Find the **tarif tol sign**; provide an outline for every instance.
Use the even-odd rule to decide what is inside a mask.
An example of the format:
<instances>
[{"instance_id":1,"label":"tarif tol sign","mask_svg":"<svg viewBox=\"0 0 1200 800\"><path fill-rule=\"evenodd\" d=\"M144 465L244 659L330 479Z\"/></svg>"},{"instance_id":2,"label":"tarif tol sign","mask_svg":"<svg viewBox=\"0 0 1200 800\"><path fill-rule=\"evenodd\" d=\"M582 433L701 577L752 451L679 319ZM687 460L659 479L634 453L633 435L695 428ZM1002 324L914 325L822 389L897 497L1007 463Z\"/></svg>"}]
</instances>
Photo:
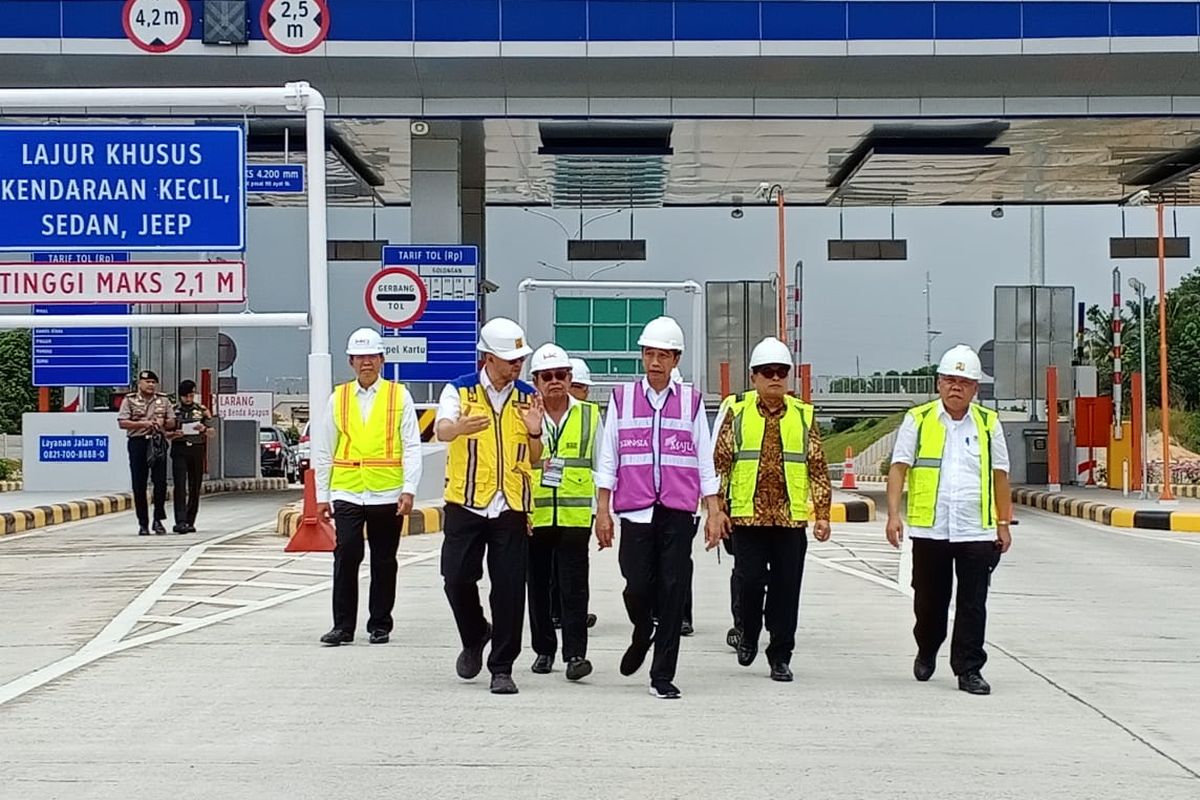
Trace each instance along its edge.
<instances>
[{"instance_id":1,"label":"tarif tol sign","mask_svg":"<svg viewBox=\"0 0 1200 800\"><path fill-rule=\"evenodd\" d=\"M224 251L245 249L245 146L243 129L235 126L137 126L113 127L43 126L0 127L0 249L21 251L114 250Z\"/></svg>"}]
</instances>

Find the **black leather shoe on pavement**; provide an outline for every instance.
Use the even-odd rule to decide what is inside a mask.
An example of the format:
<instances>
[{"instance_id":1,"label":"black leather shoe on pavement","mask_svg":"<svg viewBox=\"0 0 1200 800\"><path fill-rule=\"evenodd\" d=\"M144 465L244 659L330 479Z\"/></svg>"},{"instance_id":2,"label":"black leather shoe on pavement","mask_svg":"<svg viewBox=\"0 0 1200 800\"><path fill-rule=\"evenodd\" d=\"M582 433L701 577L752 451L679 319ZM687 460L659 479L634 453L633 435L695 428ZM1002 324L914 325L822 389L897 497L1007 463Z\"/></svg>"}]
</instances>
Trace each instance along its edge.
<instances>
[{"instance_id":1,"label":"black leather shoe on pavement","mask_svg":"<svg viewBox=\"0 0 1200 800\"><path fill-rule=\"evenodd\" d=\"M188 523L183 526L184 528L183 533L195 533L197 529L194 524Z\"/></svg>"},{"instance_id":2,"label":"black leather shoe on pavement","mask_svg":"<svg viewBox=\"0 0 1200 800\"><path fill-rule=\"evenodd\" d=\"M737 650L740 644L742 636L742 631L736 627L732 627L727 631L726 642L731 649Z\"/></svg>"},{"instance_id":3,"label":"black leather shoe on pavement","mask_svg":"<svg viewBox=\"0 0 1200 800\"><path fill-rule=\"evenodd\" d=\"M186 525L176 524L172 527L172 532L176 534L183 534L187 532Z\"/></svg>"},{"instance_id":4,"label":"black leather shoe on pavement","mask_svg":"<svg viewBox=\"0 0 1200 800\"><path fill-rule=\"evenodd\" d=\"M631 676L640 669L651 646L652 638L641 640L635 635L629 646L623 655L620 664L620 673L624 676Z\"/></svg>"},{"instance_id":5,"label":"black leather shoe on pavement","mask_svg":"<svg viewBox=\"0 0 1200 800\"><path fill-rule=\"evenodd\" d=\"M369 643L372 644L384 644L389 642L390 638L390 632L382 630L378 630L370 632Z\"/></svg>"},{"instance_id":6,"label":"black leather shoe on pavement","mask_svg":"<svg viewBox=\"0 0 1200 800\"><path fill-rule=\"evenodd\" d=\"M456 672L459 677L465 680L473 679L482 671L483 651L492 635L492 627L489 622L486 626L484 637L477 645L463 649L457 659L456 664Z\"/></svg>"},{"instance_id":7,"label":"black leather shoe on pavement","mask_svg":"<svg viewBox=\"0 0 1200 800\"><path fill-rule=\"evenodd\" d=\"M677 699L681 697L681 691L669 681L661 680L652 680L649 689L649 694L658 699Z\"/></svg>"},{"instance_id":8,"label":"black leather shoe on pavement","mask_svg":"<svg viewBox=\"0 0 1200 800\"><path fill-rule=\"evenodd\" d=\"M509 674L494 674L491 679L490 690L491 694L504 695L518 694L519 690Z\"/></svg>"},{"instance_id":9,"label":"black leather shoe on pavement","mask_svg":"<svg viewBox=\"0 0 1200 800\"><path fill-rule=\"evenodd\" d=\"M334 628L320 638L320 642L328 646L338 646L342 644L348 644L353 642L353 634Z\"/></svg>"},{"instance_id":10,"label":"black leather shoe on pavement","mask_svg":"<svg viewBox=\"0 0 1200 800\"><path fill-rule=\"evenodd\" d=\"M771 665L770 678L775 681L780 682L793 682L793 674L788 664L780 662L778 662Z\"/></svg>"},{"instance_id":11,"label":"black leather shoe on pavement","mask_svg":"<svg viewBox=\"0 0 1200 800\"><path fill-rule=\"evenodd\" d=\"M991 691L991 687L978 671L972 671L958 676L958 685L960 690L976 695L989 695Z\"/></svg>"},{"instance_id":12,"label":"black leather shoe on pavement","mask_svg":"<svg viewBox=\"0 0 1200 800\"><path fill-rule=\"evenodd\" d=\"M591 674L593 667L590 661L582 657L577 656L569 659L566 669L566 678L571 681L577 681Z\"/></svg>"},{"instance_id":13,"label":"black leather shoe on pavement","mask_svg":"<svg viewBox=\"0 0 1200 800\"><path fill-rule=\"evenodd\" d=\"M694 633L694 628L691 621L684 621L681 625L681 636L686 637L691 637Z\"/></svg>"},{"instance_id":14,"label":"black leather shoe on pavement","mask_svg":"<svg viewBox=\"0 0 1200 800\"><path fill-rule=\"evenodd\" d=\"M586 619L586 627L590 628L594 627L597 621L597 616L593 613L588 613Z\"/></svg>"},{"instance_id":15,"label":"black leather shoe on pavement","mask_svg":"<svg viewBox=\"0 0 1200 800\"><path fill-rule=\"evenodd\" d=\"M156 520L153 524L152 528L153 532L157 535L165 535L166 531L160 520Z\"/></svg>"},{"instance_id":16,"label":"black leather shoe on pavement","mask_svg":"<svg viewBox=\"0 0 1200 800\"><path fill-rule=\"evenodd\" d=\"M925 682L929 680L935 672L936 662L933 658L927 659L919 655L914 659L913 670L914 677L921 682Z\"/></svg>"},{"instance_id":17,"label":"black leather shoe on pavement","mask_svg":"<svg viewBox=\"0 0 1200 800\"><path fill-rule=\"evenodd\" d=\"M753 664L758 653L758 648L757 643L749 642L744 639L739 643L737 653L738 663L742 666L747 667Z\"/></svg>"},{"instance_id":18,"label":"black leather shoe on pavement","mask_svg":"<svg viewBox=\"0 0 1200 800\"><path fill-rule=\"evenodd\" d=\"M151 531L145 526L140 526L138 530L138 536L149 536Z\"/></svg>"},{"instance_id":19,"label":"black leather shoe on pavement","mask_svg":"<svg viewBox=\"0 0 1200 800\"><path fill-rule=\"evenodd\" d=\"M552 672L554 657L551 655L545 655L539 654L535 659L531 668L532 672L539 674L548 674Z\"/></svg>"}]
</instances>

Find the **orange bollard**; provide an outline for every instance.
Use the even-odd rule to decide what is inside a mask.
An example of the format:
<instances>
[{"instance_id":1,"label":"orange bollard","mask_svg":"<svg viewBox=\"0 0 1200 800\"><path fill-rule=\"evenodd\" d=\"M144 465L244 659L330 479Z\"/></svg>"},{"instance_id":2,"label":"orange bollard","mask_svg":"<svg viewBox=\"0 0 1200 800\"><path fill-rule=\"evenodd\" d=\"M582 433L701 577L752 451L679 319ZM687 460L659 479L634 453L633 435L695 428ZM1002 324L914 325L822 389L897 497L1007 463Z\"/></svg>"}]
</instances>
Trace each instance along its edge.
<instances>
[{"instance_id":1,"label":"orange bollard","mask_svg":"<svg viewBox=\"0 0 1200 800\"><path fill-rule=\"evenodd\" d=\"M315 494L315 477L313 468L305 471L301 522L285 548L285 552L334 552L336 545L336 537L332 523L318 515Z\"/></svg>"},{"instance_id":2,"label":"orange bollard","mask_svg":"<svg viewBox=\"0 0 1200 800\"><path fill-rule=\"evenodd\" d=\"M811 364L800 364L801 398L805 403L812 403L811 368Z\"/></svg>"},{"instance_id":3,"label":"orange bollard","mask_svg":"<svg viewBox=\"0 0 1200 800\"><path fill-rule=\"evenodd\" d=\"M729 396L731 392L730 365L728 361L722 361L720 364L720 394L722 398Z\"/></svg>"},{"instance_id":4,"label":"orange bollard","mask_svg":"<svg viewBox=\"0 0 1200 800\"><path fill-rule=\"evenodd\" d=\"M845 450L845 456L844 469L842 481L840 489L857 489L855 472L853 460L853 452L852 447L847 446Z\"/></svg>"}]
</instances>

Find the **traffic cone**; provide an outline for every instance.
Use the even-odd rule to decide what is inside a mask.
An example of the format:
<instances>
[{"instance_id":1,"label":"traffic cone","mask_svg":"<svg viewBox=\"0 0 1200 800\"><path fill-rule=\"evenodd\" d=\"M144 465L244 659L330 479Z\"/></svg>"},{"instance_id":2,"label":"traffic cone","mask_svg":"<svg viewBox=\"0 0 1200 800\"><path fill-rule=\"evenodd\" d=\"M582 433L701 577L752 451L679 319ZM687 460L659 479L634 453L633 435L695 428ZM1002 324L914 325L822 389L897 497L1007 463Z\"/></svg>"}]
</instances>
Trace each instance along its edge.
<instances>
[{"instance_id":1,"label":"traffic cone","mask_svg":"<svg viewBox=\"0 0 1200 800\"><path fill-rule=\"evenodd\" d=\"M285 552L334 552L336 544L336 538L332 523L318 514L315 493L315 482L314 469L305 470L301 520L295 533L291 538L285 548Z\"/></svg>"},{"instance_id":2,"label":"traffic cone","mask_svg":"<svg viewBox=\"0 0 1200 800\"><path fill-rule=\"evenodd\" d=\"M851 447L847 446L845 450L845 456L844 469L842 481L840 489L857 489L853 459L853 452Z\"/></svg>"}]
</instances>

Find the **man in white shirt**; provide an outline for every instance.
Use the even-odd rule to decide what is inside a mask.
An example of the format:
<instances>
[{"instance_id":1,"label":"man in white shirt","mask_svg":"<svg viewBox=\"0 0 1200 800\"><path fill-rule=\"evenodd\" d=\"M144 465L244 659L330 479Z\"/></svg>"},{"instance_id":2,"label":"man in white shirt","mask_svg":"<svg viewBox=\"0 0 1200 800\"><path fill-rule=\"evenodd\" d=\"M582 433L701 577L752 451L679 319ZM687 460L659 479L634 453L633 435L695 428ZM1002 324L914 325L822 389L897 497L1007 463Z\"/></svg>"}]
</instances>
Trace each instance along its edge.
<instances>
[{"instance_id":1,"label":"man in white shirt","mask_svg":"<svg viewBox=\"0 0 1200 800\"><path fill-rule=\"evenodd\" d=\"M323 644L335 646L352 642L356 626L359 568L364 555L364 525L371 552L368 632L372 645L388 642L392 628L398 564L396 557L404 516L411 512L422 469L420 432L412 398L407 388L379 377L384 363L384 344L378 331L364 327L352 333L346 351L357 380L337 386L328 403L312 453L318 514L334 520L336 532L332 601L334 627L320 639Z\"/></svg>"},{"instance_id":2,"label":"man in white shirt","mask_svg":"<svg viewBox=\"0 0 1200 800\"><path fill-rule=\"evenodd\" d=\"M986 602L991 572L1010 547L1011 493L1008 477L1009 457L998 414L973 402L982 373L979 357L969 346L957 345L944 355L938 367L938 400L910 410L898 433L887 483L888 515L886 535L893 547L900 547L904 530L900 510L906 479L908 485L907 520L913 544L914 634L918 649L913 668L917 681L928 681L934 672L938 649L945 640L949 605L956 572L958 588L950 661L961 690L978 695L990 694L990 687L980 673L988 657L985 651Z\"/></svg>"}]
</instances>

